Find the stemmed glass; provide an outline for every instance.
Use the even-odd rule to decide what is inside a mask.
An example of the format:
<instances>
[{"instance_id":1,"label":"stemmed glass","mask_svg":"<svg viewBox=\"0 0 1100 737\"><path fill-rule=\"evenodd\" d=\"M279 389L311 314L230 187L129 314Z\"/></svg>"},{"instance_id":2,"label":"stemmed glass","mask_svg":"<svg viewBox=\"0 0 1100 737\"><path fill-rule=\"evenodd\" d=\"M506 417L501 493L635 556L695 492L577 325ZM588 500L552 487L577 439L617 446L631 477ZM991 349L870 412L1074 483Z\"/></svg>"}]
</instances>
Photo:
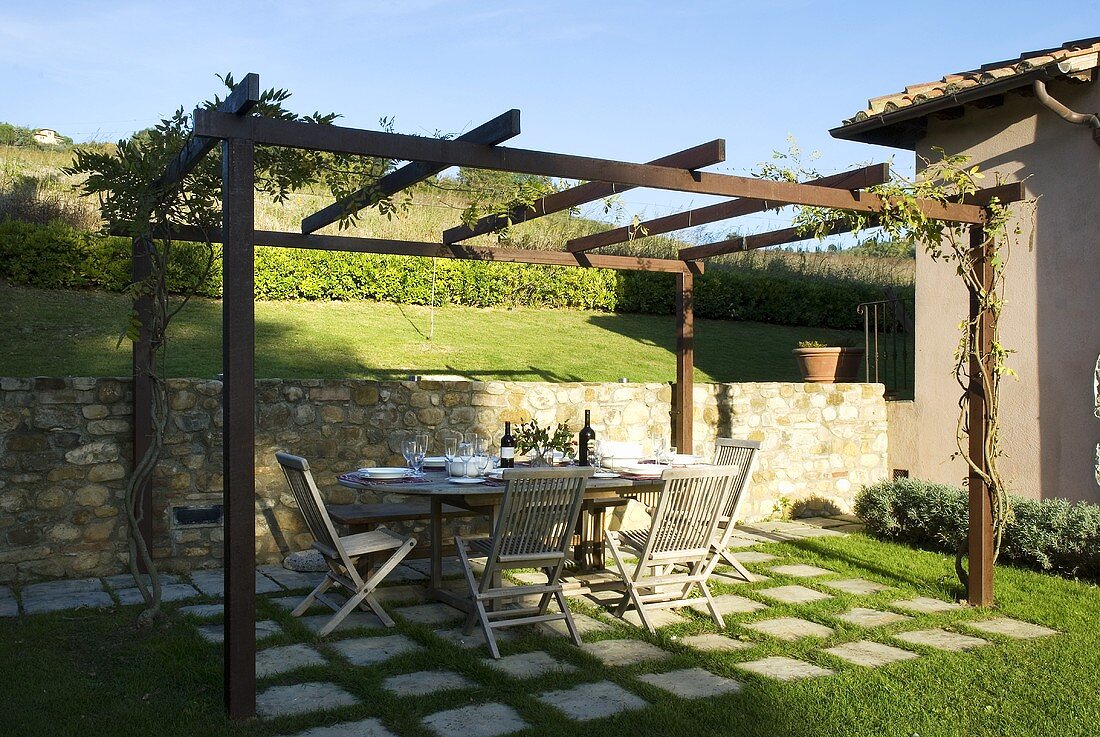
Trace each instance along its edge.
<instances>
[{"instance_id":1,"label":"stemmed glass","mask_svg":"<svg viewBox=\"0 0 1100 737\"><path fill-rule=\"evenodd\" d=\"M665 442L663 433L655 433L651 438L652 446L654 455L654 459L657 464L661 464L665 446Z\"/></svg>"},{"instance_id":2,"label":"stemmed glass","mask_svg":"<svg viewBox=\"0 0 1100 737\"><path fill-rule=\"evenodd\" d=\"M402 454L410 471L410 475L416 476L416 471L415 460L417 445L415 438L406 438L402 443Z\"/></svg>"},{"instance_id":3,"label":"stemmed glass","mask_svg":"<svg viewBox=\"0 0 1100 737\"><path fill-rule=\"evenodd\" d=\"M451 467L458 453L458 448L461 435L456 436L449 436L444 439L444 454L447 464L447 472L448 478L453 478Z\"/></svg>"},{"instance_id":4,"label":"stemmed glass","mask_svg":"<svg viewBox=\"0 0 1100 737\"><path fill-rule=\"evenodd\" d=\"M458 444L458 458L463 464L463 476L469 475L468 474L469 465L474 454L473 444L468 442L462 442Z\"/></svg>"},{"instance_id":5,"label":"stemmed glass","mask_svg":"<svg viewBox=\"0 0 1100 737\"><path fill-rule=\"evenodd\" d=\"M593 464L595 472L603 472L602 462L601 443L600 439L591 440L591 460Z\"/></svg>"},{"instance_id":6,"label":"stemmed glass","mask_svg":"<svg viewBox=\"0 0 1100 737\"><path fill-rule=\"evenodd\" d=\"M423 465L426 454L428 443L428 436L425 434L417 434L414 438L413 468L414 472L413 475L419 478L424 476Z\"/></svg>"}]
</instances>

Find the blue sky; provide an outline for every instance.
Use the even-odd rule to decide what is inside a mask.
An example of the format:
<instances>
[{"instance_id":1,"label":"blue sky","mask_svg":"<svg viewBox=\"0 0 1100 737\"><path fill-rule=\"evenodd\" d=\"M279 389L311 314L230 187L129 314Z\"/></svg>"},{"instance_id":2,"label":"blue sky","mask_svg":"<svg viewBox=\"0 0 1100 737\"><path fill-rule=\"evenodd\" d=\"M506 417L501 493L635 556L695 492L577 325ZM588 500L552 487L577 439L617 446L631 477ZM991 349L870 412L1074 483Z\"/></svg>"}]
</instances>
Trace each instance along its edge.
<instances>
[{"instance_id":1,"label":"blue sky","mask_svg":"<svg viewBox=\"0 0 1100 737\"><path fill-rule=\"evenodd\" d=\"M727 162L715 170L746 174L793 136L806 151L821 150L816 168L826 173L894 155L896 164L911 169L911 153L830 139L826 131L863 106L867 98L1026 51L1100 34L1100 6L1085 3L1055 12L1031 2L968 3L962 2L622 2L565 2L409 0L402 2L221 2L54 2L0 3L0 121L54 128L79 140L113 140L150 124L182 103L187 107L219 91L215 73L258 71L263 85L289 88L293 110L343 113L345 125L373 127L381 116L395 116L398 131L423 134L458 133L515 106L522 111L523 134L512 143L519 146L641 162L716 137L727 139ZM711 200L638 190L622 198L627 211L649 217ZM749 229L766 229L782 222L762 216Z\"/></svg>"}]
</instances>

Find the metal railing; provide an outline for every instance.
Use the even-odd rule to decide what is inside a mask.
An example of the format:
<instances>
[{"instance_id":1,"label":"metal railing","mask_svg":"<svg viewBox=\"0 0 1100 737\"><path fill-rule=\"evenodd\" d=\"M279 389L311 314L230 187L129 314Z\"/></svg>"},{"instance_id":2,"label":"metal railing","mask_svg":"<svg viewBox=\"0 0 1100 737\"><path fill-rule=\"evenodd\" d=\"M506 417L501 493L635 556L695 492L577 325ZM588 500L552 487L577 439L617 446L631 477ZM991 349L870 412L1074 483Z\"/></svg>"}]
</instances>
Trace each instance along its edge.
<instances>
[{"instance_id":1,"label":"metal railing","mask_svg":"<svg viewBox=\"0 0 1100 737\"><path fill-rule=\"evenodd\" d=\"M885 384L885 398L892 400L912 399L914 387L914 304L912 299L889 298L884 300L862 303L857 306L857 313L863 317L865 342L865 381Z\"/></svg>"}]
</instances>

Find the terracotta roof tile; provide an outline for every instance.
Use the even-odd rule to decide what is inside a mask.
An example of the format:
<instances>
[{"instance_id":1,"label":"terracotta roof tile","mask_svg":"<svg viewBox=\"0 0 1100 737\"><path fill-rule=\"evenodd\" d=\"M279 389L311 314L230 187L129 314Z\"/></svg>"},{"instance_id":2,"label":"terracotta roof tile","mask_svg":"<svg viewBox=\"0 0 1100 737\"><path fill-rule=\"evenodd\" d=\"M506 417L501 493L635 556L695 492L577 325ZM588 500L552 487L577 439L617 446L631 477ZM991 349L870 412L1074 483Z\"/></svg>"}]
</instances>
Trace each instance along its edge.
<instances>
[{"instance_id":1,"label":"terracotta roof tile","mask_svg":"<svg viewBox=\"0 0 1100 737\"><path fill-rule=\"evenodd\" d=\"M1059 48L1038 50L1025 53L1014 59L984 64L974 70L945 75L942 79L909 85L903 91L876 97L869 100L866 108L857 112L853 117L844 121L843 126L867 120L872 117L919 105L946 95L950 95L1053 64L1073 62L1071 74L1100 66L1100 36L1065 43Z\"/></svg>"}]
</instances>

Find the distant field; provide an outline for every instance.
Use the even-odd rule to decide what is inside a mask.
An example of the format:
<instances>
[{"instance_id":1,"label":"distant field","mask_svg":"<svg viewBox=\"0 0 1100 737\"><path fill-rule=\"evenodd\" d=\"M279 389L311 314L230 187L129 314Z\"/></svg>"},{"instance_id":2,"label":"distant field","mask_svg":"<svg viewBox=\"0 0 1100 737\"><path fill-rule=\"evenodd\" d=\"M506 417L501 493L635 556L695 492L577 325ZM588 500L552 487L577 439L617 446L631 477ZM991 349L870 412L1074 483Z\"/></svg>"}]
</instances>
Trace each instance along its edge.
<instances>
[{"instance_id":1,"label":"distant field","mask_svg":"<svg viewBox=\"0 0 1100 737\"><path fill-rule=\"evenodd\" d=\"M479 379L575 381L612 381L624 376L632 381L672 381L675 376L675 323L672 317L535 309L492 310L452 307L436 310L434 340L428 341L429 310L423 307L363 302L257 302L257 376L287 378L403 378L409 374L458 374ZM96 292L34 290L0 284L0 376L128 375L131 369L128 343L116 349L117 337L128 317L128 303L123 296ZM799 376L791 352L798 340L863 339L859 333L737 322L702 320L696 322L696 381L796 380ZM164 375L178 377L214 376L221 371L220 303L212 300L192 301L171 326Z\"/></svg>"}]
</instances>

